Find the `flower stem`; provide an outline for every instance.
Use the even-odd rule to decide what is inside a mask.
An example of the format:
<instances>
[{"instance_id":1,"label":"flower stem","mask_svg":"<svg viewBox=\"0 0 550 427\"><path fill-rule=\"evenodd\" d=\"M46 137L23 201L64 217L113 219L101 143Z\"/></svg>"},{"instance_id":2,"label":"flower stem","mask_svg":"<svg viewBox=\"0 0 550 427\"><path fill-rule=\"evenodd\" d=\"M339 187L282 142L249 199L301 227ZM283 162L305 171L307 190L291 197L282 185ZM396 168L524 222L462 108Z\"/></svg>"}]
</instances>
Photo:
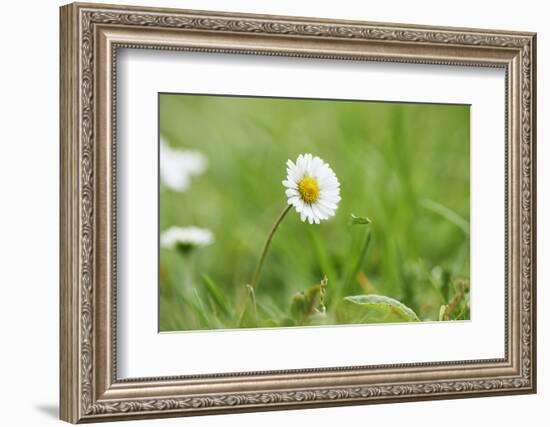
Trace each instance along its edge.
<instances>
[{"instance_id":1,"label":"flower stem","mask_svg":"<svg viewBox=\"0 0 550 427\"><path fill-rule=\"evenodd\" d=\"M256 288L258 280L260 276L262 268L268 252L272 239L278 227L286 215L289 211L293 205L287 205L281 213L275 222L270 232L264 245L263 250L261 256L258 261L254 274L253 278L250 285L253 290Z\"/></svg>"}]
</instances>

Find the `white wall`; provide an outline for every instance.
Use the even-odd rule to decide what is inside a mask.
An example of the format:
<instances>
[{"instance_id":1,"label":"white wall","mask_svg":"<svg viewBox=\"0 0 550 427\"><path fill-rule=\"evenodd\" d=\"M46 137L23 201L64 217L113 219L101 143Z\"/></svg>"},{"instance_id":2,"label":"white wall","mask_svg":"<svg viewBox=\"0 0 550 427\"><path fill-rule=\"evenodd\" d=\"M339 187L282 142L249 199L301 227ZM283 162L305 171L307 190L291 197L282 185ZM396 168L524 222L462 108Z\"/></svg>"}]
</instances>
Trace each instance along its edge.
<instances>
[{"instance_id":1,"label":"white wall","mask_svg":"<svg viewBox=\"0 0 550 427\"><path fill-rule=\"evenodd\" d=\"M58 7L61 3L57 0L27 1L6 2L2 5L0 85L0 322L1 328L0 379L1 425L45 426L57 424L58 378L58 112ZM469 426L488 421L496 425L542 425L539 419L548 414L550 378L547 367L550 351L550 338L547 331L550 320L544 301L550 297L550 292L545 285L550 278L550 267L545 263L550 247L550 195L547 189L550 178L550 169L542 166L550 164L550 151L546 143L550 127L543 118L550 115L550 101L547 77L550 73L550 31L543 2L533 0L484 2L467 0L456 2L428 1L397 1L375 2L347 0L329 1L281 0L266 2L239 0L199 0L171 1L133 0L134 4L188 8L410 23L538 31L538 141L538 177L539 327L539 394L535 395L293 411L259 413L171 420L130 422L123 425L181 425L194 426L237 425L247 426L312 425L323 426L352 423L390 426L405 422L409 426Z\"/></svg>"}]
</instances>

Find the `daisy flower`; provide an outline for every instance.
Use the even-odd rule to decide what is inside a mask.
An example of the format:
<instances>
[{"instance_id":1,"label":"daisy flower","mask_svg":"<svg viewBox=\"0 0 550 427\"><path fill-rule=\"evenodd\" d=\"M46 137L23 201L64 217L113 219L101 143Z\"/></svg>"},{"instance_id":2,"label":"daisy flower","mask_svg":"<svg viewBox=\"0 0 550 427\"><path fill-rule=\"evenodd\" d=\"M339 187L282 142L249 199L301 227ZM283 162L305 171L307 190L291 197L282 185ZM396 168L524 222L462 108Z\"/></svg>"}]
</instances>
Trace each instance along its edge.
<instances>
[{"instance_id":1,"label":"daisy flower","mask_svg":"<svg viewBox=\"0 0 550 427\"><path fill-rule=\"evenodd\" d=\"M282 182L286 189L286 195L288 199L288 203L274 223L268 235L249 286L252 291L256 288L272 239L279 226L293 206L300 215L303 222L307 219L310 224L319 224L321 220L327 219L335 214L340 199L340 184L335 174L328 164L318 157L310 154L299 155L295 163L290 160L287 161L287 179Z\"/></svg>"},{"instance_id":2,"label":"daisy flower","mask_svg":"<svg viewBox=\"0 0 550 427\"><path fill-rule=\"evenodd\" d=\"M174 226L161 233L160 240L161 246L169 249L173 249L175 248L187 252L196 247L201 247L209 245L214 241L214 235L210 230L193 226L187 227L178 227Z\"/></svg>"},{"instance_id":3,"label":"daisy flower","mask_svg":"<svg viewBox=\"0 0 550 427\"><path fill-rule=\"evenodd\" d=\"M182 192L188 189L192 177L202 174L206 170L207 164L207 159L203 154L198 151L192 150L180 150L170 148L162 138L160 144L160 177L163 184L173 190Z\"/></svg>"},{"instance_id":4,"label":"daisy flower","mask_svg":"<svg viewBox=\"0 0 550 427\"><path fill-rule=\"evenodd\" d=\"M325 220L334 215L340 200L340 184L335 174L329 165L320 158L309 154L299 155L295 163L290 160L287 161L287 179L282 182L286 190L286 195L288 198L288 204L294 206L296 212L300 213L301 220L304 222L308 220L310 224L314 223L319 224L321 220Z\"/></svg>"}]
</instances>

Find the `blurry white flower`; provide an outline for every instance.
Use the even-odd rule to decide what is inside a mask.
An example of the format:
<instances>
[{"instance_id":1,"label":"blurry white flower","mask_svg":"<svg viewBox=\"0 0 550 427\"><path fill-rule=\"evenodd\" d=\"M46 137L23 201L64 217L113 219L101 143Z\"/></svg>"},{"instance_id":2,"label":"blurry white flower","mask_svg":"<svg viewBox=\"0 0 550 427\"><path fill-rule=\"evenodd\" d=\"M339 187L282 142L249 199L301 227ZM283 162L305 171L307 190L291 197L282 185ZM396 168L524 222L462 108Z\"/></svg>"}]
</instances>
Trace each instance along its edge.
<instances>
[{"instance_id":1,"label":"blurry white flower","mask_svg":"<svg viewBox=\"0 0 550 427\"><path fill-rule=\"evenodd\" d=\"M335 214L340 199L340 184L335 174L328 164L318 157L310 154L299 155L295 164L290 160L287 161L287 179L282 182L286 188L286 195L288 198L288 204L293 205L298 213L300 213L302 221L308 220L310 224L314 223L319 224L321 220L327 219Z\"/></svg>"},{"instance_id":2,"label":"blurry white flower","mask_svg":"<svg viewBox=\"0 0 550 427\"><path fill-rule=\"evenodd\" d=\"M160 240L161 246L165 247L169 249L174 249L174 248L186 251L196 247L201 247L209 245L214 241L214 235L210 230L193 226L187 227L178 227L174 226L161 233Z\"/></svg>"},{"instance_id":3,"label":"blurry white flower","mask_svg":"<svg viewBox=\"0 0 550 427\"><path fill-rule=\"evenodd\" d=\"M191 177L198 175L204 172L207 166L207 158L201 153L197 151L173 149L168 146L161 137L160 146L160 177L163 184L175 191L184 191L189 187Z\"/></svg>"}]
</instances>

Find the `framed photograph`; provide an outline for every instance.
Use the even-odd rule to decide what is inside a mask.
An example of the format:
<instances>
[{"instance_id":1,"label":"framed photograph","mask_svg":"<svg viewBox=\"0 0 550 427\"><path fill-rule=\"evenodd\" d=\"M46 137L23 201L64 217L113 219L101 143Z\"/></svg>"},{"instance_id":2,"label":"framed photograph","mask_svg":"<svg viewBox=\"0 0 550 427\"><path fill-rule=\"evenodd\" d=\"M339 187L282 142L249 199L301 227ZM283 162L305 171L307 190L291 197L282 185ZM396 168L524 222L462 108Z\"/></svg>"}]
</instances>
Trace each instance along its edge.
<instances>
[{"instance_id":1,"label":"framed photograph","mask_svg":"<svg viewBox=\"0 0 550 427\"><path fill-rule=\"evenodd\" d=\"M536 36L528 33L88 4L72 4L61 7L61 213L60 354L61 418L71 423L527 393L536 391L536 235L535 128Z\"/></svg>"}]
</instances>

